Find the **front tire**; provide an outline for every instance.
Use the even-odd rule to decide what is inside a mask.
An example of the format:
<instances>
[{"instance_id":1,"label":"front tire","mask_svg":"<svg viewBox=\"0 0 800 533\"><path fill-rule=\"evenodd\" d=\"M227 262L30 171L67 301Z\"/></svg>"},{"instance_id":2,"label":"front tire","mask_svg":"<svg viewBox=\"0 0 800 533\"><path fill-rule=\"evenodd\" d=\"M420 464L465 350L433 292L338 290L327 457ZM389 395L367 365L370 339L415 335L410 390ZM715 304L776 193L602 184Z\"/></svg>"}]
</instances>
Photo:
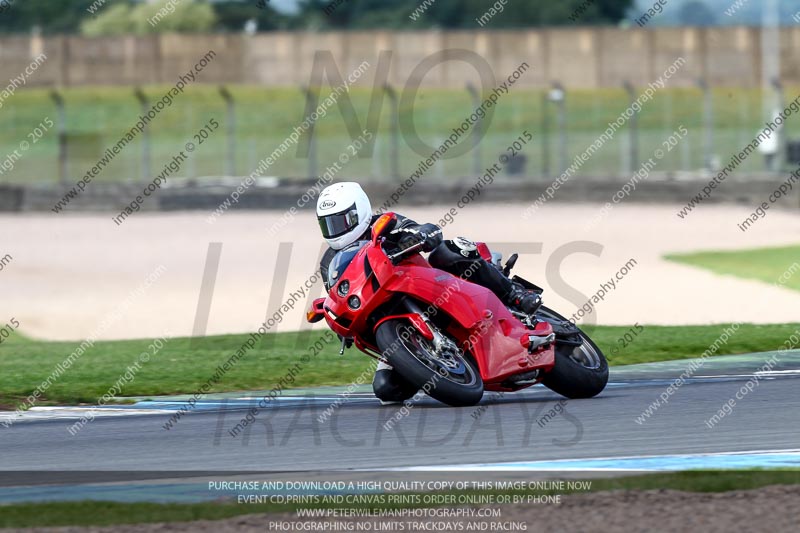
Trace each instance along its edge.
<instances>
[{"instance_id":1,"label":"front tire","mask_svg":"<svg viewBox=\"0 0 800 533\"><path fill-rule=\"evenodd\" d=\"M603 391L608 382L609 372L607 360L597 345L579 328L557 313L543 305L537 313L537 318L551 323L556 334L555 355L555 367L544 376L542 383L548 388L570 399L591 398Z\"/></svg>"},{"instance_id":2,"label":"front tire","mask_svg":"<svg viewBox=\"0 0 800 533\"><path fill-rule=\"evenodd\" d=\"M469 406L477 404L483 396L483 382L475 365L469 357L458 354L451 354L446 357L437 355L431 343L426 339L412 326L404 320L387 320L376 330L376 340L379 348L392 367L408 382L437 400L451 406Z\"/></svg>"}]
</instances>

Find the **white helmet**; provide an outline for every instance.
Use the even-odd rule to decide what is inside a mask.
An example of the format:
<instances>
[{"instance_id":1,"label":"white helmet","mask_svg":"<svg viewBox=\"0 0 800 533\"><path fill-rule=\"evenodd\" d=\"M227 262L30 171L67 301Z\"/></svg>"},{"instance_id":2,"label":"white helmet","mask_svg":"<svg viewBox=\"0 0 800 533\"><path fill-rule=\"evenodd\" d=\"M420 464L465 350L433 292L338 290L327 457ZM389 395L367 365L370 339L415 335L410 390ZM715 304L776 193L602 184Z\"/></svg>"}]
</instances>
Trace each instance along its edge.
<instances>
[{"instance_id":1,"label":"white helmet","mask_svg":"<svg viewBox=\"0 0 800 533\"><path fill-rule=\"evenodd\" d=\"M372 215L370 202L368 197L359 184L354 182L343 182L330 185L323 190L318 199L316 213L323 236L330 247L336 250L340 250L353 243L365 232L371 223Z\"/></svg>"}]
</instances>

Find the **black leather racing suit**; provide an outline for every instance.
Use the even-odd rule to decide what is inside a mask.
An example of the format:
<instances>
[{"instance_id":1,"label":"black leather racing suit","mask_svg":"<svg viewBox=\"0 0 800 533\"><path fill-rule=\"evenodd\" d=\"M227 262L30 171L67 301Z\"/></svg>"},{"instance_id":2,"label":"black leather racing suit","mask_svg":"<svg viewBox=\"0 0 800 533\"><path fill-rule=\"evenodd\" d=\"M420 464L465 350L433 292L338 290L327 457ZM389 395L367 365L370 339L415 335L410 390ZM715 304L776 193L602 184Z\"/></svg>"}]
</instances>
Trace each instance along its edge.
<instances>
[{"instance_id":1,"label":"black leather racing suit","mask_svg":"<svg viewBox=\"0 0 800 533\"><path fill-rule=\"evenodd\" d=\"M397 222L386 239L404 248L415 239L424 240L423 251L431 252L428 259L431 266L485 287L489 289L503 301L508 304L513 303L514 285L501 271L483 259L474 243L466 239L459 237L453 240L443 240L440 228L434 224L418 224L405 216L397 215ZM381 363L377 368L373 381L373 389L376 396L383 401L403 401L412 397L417 392L417 388L408 383L388 365ZM330 289L327 283L329 265L338 251L330 247L321 258L320 271L326 290ZM370 240L371 228L379 216L375 215L366 231L358 240Z\"/></svg>"},{"instance_id":2,"label":"black leather racing suit","mask_svg":"<svg viewBox=\"0 0 800 533\"><path fill-rule=\"evenodd\" d=\"M386 239L403 247L403 239L412 239L419 235L428 235L422 251L431 252L428 259L431 266L457 276L461 276L469 281L488 288L502 300L506 302L513 289L513 283L497 269L484 260L478 251L475 243L460 237L453 240L443 240L440 227L432 223L418 224L409 218L396 214L398 221ZM327 291L328 267L338 250L329 248L322 257L320 264L320 272ZM370 226L357 240L370 240L371 227L379 216L374 214Z\"/></svg>"}]
</instances>

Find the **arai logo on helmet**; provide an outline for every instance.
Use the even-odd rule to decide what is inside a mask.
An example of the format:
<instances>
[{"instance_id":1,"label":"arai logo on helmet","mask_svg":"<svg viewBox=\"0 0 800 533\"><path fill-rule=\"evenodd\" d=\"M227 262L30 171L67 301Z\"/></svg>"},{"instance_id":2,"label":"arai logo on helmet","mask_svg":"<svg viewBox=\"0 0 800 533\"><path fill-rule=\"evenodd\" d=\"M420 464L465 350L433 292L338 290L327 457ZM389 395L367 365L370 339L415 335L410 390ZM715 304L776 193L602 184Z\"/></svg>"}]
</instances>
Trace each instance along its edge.
<instances>
[{"instance_id":1,"label":"arai logo on helmet","mask_svg":"<svg viewBox=\"0 0 800 533\"><path fill-rule=\"evenodd\" d=\"M336 204L336 202L331 200L325 200L320 204L320 208L322 209L326 209L334 207Z\"/></svg>"}]
</instances>

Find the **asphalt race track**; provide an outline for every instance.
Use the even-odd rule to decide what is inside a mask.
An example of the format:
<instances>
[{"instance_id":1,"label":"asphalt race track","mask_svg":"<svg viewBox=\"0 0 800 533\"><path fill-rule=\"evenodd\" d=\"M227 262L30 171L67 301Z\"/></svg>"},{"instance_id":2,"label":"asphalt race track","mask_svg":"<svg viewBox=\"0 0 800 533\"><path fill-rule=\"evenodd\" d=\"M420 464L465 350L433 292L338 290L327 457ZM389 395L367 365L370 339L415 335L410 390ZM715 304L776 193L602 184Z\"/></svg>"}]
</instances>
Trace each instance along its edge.
<instances>
[{"instance_id":1,"label":"asphalt race track","mask_svg":"<svg viewBox=\"0 0 800 533\"><path fill-rule=\"evenodd\" d=\"M34 409L8 428L0 426L0 503L32 499L61 499L94 494L89 483L102 481L98 471L128 473L130 480L151 478L182 479L193 474L314 471L338 469L567 471L572 470L677 470L702 467L800 466L800 412L797 408L800 383L800 350L786 354L769 353L711 358L644 419L641 414L664 393L687 366L688 360L613 368L609 387L596 399L567 401L539 385L523 393L503 395L487 393L480 406L454 409L426 399L415 404L403 418L400 405L382 406L363 387L349 397L324 420L318 419L338 396L336 389L295 391L258 412L254 423L234 438L229 432L262 395L229 394L202 400L194 411L180 419L169 431L163 427L183 399L162 399L106 410L73 437L67 430L85 410L76 408ZM733 398L735 405L711 428L705 423ZM128 484L123 499L158 499L153 491L137 496ZM60 480L61 485L25 490L20 486ZM771 356L780 359L770 371L758 371ZM387 421L395 419L394 427L386 428Z\"/></svg>"}]
</instances>

